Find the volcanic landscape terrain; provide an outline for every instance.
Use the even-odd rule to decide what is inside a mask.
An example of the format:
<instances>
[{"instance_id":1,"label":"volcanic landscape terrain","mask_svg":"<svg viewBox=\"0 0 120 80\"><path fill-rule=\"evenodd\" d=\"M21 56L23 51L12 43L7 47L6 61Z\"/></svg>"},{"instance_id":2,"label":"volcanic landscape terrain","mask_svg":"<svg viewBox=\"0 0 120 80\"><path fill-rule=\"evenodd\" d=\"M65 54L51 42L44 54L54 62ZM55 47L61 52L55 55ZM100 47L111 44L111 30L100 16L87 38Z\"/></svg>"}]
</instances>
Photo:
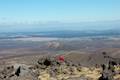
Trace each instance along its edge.
<instances>
[{"instance_id":1,"label":"volcanic landscape terrain","mask_svg":"<svg viewBox=\"0 0 120 80\"><path fill-rule=\"evenodd\" d=\"M43 37L33 36L31 37L18 37L14 38L0 39L0 80L120 80L120 65L119 67L120 61L120 37L118 36L107 36L109 37L103 36L81 37L77 37L71 38L73 37L68 38L58 37L60 38L52 37ZM103 75L104 73L104 65L106 69L108 66L110 70L107 70L106 73L110 73L112 74ZM114 73L112 72L111 67L111 63L115 63L112 67L113 68L114 66ZM63 61L59 61L60 56L65 59ZM99 79L101 78L107 78L105 79ZM114 77L109 77L112 75ZM109 78L111 79L106 79Z\"/></svg>"}]
</instances>

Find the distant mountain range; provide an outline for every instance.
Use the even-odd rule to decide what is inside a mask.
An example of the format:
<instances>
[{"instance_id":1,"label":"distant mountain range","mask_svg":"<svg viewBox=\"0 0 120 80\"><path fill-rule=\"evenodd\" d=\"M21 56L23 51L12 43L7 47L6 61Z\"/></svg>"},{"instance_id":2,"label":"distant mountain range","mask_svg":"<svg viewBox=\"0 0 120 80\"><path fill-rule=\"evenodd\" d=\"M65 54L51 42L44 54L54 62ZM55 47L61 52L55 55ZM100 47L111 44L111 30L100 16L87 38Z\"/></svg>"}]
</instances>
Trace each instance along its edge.
<instances>
[{"instance_id":1,"label":"distant mountain range","mask_svg":"<svg viewBox=\"0 0 120 80\"><path fill-rule=\"evenodd\" d=\"M35 37L49 37L64 38L70 38L81 37L85 37L100 36L120 36L120 30L119 30L113 29L115 30L92 30L86 31L88 30L84 31L80 30L82 31L69 31L71 30L67 31L68 30L60 31L48 31L34 32L19 32L9 33L11 32L5 33L1 33L0 35L0 39L5 39L20 38Z\"/></svg>"},{"instance_id":2,"label":"distant mountain range","mask_svg":"<svg viewBox=\"0 0 120 80\"><path fill-rule=\"evenodd\" d=\"M85 37L89 36L87 37L94 36L120 36L120 20L115 20L113 21L109 21L93 22L82 22L70 23L54 22L42 23L38 23L26 24L28 23L20 24L0 24L0 39L9 38L13 38L34 37L57 37L62 38L79 37Z\"/></svg>"}]
</instances>

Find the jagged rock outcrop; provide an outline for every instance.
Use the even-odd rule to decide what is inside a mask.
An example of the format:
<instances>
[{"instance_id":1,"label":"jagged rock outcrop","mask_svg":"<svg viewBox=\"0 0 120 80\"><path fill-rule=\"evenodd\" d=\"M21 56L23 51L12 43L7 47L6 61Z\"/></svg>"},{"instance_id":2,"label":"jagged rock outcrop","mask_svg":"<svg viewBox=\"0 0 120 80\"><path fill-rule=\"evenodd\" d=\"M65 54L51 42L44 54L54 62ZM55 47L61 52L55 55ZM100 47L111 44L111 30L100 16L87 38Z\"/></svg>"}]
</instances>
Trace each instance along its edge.
<instances>
[{"instance_id":1,"label":"jagged rock outcrop","mask_svg":"<svg viewBox=\"0 0 120 80\"><path fill-rule=\"evenodd\" d=\"M1 70L0 73L0 80L119 80L120 76L120 67L112 63L114 62L110 61L108 65L106 66L107 65L103 65L100 67L101 66L95 67L97 66L90 67L86 67L79 64L81 63L74 63L74 62L63 59L57 59L60 57L54 56L55 57L51 56L46 56L48 57L43 57L37 60L39 61L35 62L37 63L32 65L16 63L9 65L8 65ZM64 58L63 56L62 58Z\"/></svg>"}]
</instances>

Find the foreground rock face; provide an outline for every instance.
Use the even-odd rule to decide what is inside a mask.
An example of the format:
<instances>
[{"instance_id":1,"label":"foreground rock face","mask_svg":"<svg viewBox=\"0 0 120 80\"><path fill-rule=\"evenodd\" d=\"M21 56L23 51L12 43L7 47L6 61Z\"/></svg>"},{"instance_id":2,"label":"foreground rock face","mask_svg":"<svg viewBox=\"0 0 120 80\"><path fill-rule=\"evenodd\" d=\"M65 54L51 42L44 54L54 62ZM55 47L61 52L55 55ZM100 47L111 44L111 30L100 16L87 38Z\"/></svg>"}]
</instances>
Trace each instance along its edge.
<instances>
[{"instance_id":1,"label":"foreground rock face","mask_svg":"<svg viewBox=\"0 0 120 80\"><path fill-rule=\"evenodd\" d=\"M82 66L78 63L79 64L69 61L66 60L62 61L60 60L55 57L53 57L47 56L49 57L44 57L39 59L36 64L32 65L22 64L18 64L18 63L11 65L6 65L0 72L0 80L120 80L120 66L115 66L117 65L110 67L112 66L108 67L107 68L107 69L110 68L110 70L106 70L105 68L100 66L96 67L86 67ZM112 78L110 79L106 78L106 75L108 78L109 74L111 76L112 74ZM114 66L114 72L116 73L111 72L113 69Z\"/></svg>"}]
</instances>

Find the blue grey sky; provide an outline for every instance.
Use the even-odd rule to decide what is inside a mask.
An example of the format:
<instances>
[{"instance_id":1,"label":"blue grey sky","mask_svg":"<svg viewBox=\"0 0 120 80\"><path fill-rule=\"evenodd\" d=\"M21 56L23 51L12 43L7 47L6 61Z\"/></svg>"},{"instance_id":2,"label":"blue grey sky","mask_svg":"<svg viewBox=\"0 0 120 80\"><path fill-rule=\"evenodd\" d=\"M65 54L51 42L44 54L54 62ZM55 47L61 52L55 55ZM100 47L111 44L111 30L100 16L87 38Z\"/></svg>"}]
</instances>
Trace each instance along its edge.
<instances>
[{"instance_id":1,"label":"blue grey sky","mask_svg":"<svg viewBox=\"0 0 120 80\"><path fill-rule=\"evenodd\" d=\"M120 0L0 0L0 24L3 26L7 24L9 25L12 24L22 26L20 27L16 26L17 28L25 28L25 26L25 25L22 27L23 24L47 24L49 23L51 27L52 25L50 23L67 23L67 24L71 23L88 22L97 22L112 21L120 20ZM26 27L27 28L32 28L35 26L30 26L32 27ZM46 28L46 29L50 28L48 25ZM7 30L5 29L10 27L5 27L4 30ZM43 26L38 26L39 28ZM77 26L78 28L80 27L78 26ZM86 29L88 27L87 25Z\"/></svg>"}]
</instances>

